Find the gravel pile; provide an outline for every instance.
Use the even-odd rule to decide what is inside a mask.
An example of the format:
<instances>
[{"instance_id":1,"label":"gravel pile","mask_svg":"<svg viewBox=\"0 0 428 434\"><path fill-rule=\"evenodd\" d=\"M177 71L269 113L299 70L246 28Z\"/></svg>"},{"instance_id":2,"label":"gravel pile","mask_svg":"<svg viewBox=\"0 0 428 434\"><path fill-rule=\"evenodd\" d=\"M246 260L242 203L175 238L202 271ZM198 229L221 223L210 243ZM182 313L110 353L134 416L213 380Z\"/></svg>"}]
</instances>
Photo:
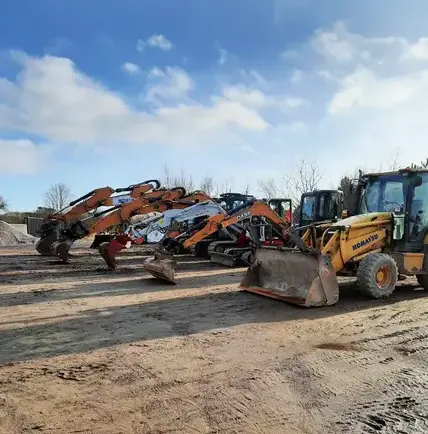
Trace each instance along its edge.
<instances>
[{"instance_id":1,"label":"gravel pile","mask_svg":"<svg viewBox=\"0 0 428 434\"><path fill-rule=\"evenodd\" d=\"M32 236L24 233L20 231L4 221L0 221L0 246L7 246L23 244L34 244L37 242L38 238Z\"/></svg>"}]
</instances>

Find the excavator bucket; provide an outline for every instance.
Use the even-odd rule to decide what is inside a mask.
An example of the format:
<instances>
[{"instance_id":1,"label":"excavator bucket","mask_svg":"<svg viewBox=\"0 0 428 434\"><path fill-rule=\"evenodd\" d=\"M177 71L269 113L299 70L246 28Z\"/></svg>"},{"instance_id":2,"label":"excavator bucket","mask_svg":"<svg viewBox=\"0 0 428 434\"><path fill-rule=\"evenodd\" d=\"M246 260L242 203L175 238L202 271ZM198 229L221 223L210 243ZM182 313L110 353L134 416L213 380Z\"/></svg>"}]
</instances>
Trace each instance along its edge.
<instances>
[{"instance_id":1,"label":"excavator bucket","mask_svg":"<svg viewBox=\"0 0 428 434\"><path fill-rule=\"evenodd\" d=\"M36 245L36 249L38 253L39 253L43 256L55 256L55 254L52 250L52 246L58 239L58 237L57 232L52 232L44 237L40 238Z\"/></svg>"},{"instance_id":2,"label":"excavator bucket","mask_svg":"<svg viewBox=\"0 0 428 434\"><path fill-rule=\"evenodd\" d=\"M54 242L52 245L52 252L61 259L65 262L67 262L71 256L69 253L69 251L71 247L75 241L74 239L64 239L66 240Z\"/></svg>"},{"instance_id":3,"label":"excavator bucket","mask_svg":"<svg viewBox=\"0 0 428 434\"><path fill-rule=\"evenodd\" d=\"M92 243L89 248L93 249L97 249L103 243L108 242L114 239L115 236L110 234L96 234L94 238Z\"/></svg>"},{"instance_id":4,"label":"excavator bucket","mask_svg":"<svg viewBox=\"0 0 428 434\"><path fill-rule=\"evenodd\" d=\"M156 253L154 258L150 258L145 261L142 267L147 271L154 277L160 280L175 284L176 284L175 277L175 268L176 262L173 260L171 255L160 253Z\"/></svg>"},{"instance_id":5,"label":"excavator bucket","mask_svg":"<svg viewBox=\"0 0 428 434\"><path fill-rule=\"evenodd\" d=\"M274 249L261 247L254 252L255 261L248 269L240 284L240 289L306 307L317 307L336 304L339 297L339 290L337 278L328 256L303 254L298 249Z\"/></svg>"},{"instance_id":6,"label":"excavator bucket","mask_svg":"<svg viewBox=\"0 0 428 434\"><path fill-rule=\"evenodd\" d=\"M225 253L216 252L212 252L211 254L210 252L210 262L216 264L223 265L229 267L235 267L237 264L236 258L232 255Z\"/></svg>"}]
</instances>

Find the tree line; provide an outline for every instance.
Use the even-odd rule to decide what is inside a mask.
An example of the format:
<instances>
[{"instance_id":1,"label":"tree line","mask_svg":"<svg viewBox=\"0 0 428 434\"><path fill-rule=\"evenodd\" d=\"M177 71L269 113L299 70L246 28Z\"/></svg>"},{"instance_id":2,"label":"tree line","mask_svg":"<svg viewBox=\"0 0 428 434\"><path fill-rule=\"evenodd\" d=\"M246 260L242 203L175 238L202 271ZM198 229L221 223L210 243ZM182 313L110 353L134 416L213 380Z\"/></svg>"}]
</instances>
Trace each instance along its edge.
<instances>
[{"instance_id":1,"label":"tree line","mask_svg":"<svg viewBox=\"0 0 428 434\"><path fill-rule=\"evenodd\" d=\"M309 161L303 158L296 167L295 172L286 174L280 179L269 178L262 180L258 180L257 185L258 193L252 192L255 196L261 195L265 198L283 197L292 199L294 204L299 204L301 195L305 192L309 192L317 189L323 177L323 173L315 161ZM44 205L31 212L8 212L8 202L0 195L0 211L4 215L0 218L11 223L25 223L25 217L32 216L44 217L67 206L72 199L71 189L62 181L51 186L44 194ZM217 182L214 177L206 175L198 185L190 174L186 174L184 170L174 174L168 166L163 167L162 185L168 188L180 186L185 188L188 193L198 189L203 190L210 196L217 197L222 193L230 193L235 189L232 177ZM332 188L337 188L343 192L344 208L352 209L352 200L351 187L352 179L358 178L358 169L354 174L342 176L337 186ZM413 163L410 167L415 168L428 169L428 158L417 164ZM398 170L397 158L394 158L388 168L381 170ZM248 183L243 191L239 193L250 194L250 187ZM298 214L299 210L297 205L294 212Z\"/></svg>"}]
</instances>

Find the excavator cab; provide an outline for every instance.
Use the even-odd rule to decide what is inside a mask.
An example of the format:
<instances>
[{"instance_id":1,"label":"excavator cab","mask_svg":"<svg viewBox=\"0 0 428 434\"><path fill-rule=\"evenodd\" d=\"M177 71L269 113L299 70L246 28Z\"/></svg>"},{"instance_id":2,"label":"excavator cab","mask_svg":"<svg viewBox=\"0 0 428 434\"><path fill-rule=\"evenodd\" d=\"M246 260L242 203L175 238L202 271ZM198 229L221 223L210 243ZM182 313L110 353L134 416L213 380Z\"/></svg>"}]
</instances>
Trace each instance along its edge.
<instances>
[{"instance_id":1,"label":"excavator cab","mask_svg":"<svg viewBox=\"0 0 428 434\"><path fill-rule=\"evenodd\" d=\"M251 202L255 200L255 196L245 194L237 193L225 193L220 195L220 198L215 199L224 209L224 210L228 212L240 206Z\"/></svg>"},{"instance_id":2,"label":"excavator cab","mask_svg":"<svg viewBox=\"0 0 428 434\"><path fill-rule=\"evenodd\" d=\"M327 221L336 221L341 218L343 207L343 193L338 190L316 190L314 191L305 193L301 196L299 218L299 227L307 226L315 223Z\"/></svg>"},{"instance_id":3,"label":"excavator cab","mask_svg":"<svg viewBox=\"0 0 428 434\"><path fill-rule=\"evenodd\" d=\"M268 199L268 204L273 211L274 211L281 217L291 225L292 223L292 203L291 199L285 198L274 198L269 200Z\"/></svg>"}]
</instances>

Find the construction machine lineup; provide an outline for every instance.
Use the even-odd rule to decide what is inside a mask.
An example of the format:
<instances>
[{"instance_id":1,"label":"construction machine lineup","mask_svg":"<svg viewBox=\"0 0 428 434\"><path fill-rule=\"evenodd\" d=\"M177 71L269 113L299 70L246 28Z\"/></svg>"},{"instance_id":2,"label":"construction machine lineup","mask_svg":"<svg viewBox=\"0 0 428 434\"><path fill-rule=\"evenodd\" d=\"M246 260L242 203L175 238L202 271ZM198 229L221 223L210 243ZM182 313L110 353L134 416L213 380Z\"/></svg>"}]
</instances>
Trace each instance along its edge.
<instances>
[{"instance_id":1,"label":"construction machine lineup","mask_svg":"<svg viewBox=\"0 0 428 434\"><path fill-rule=\"evenodd\" d=\"M279 198L258 200L254 196L228 192L213 199L201 190L187 193L183 187L163 188L158 180L150 180L124 188L114 189L107 187L97 189L72 202L65 208L48 217L41 230L41 238L35 248L42 255L57 256L65 262L70 260L70 248L76 240L90 236L96 236L92 247L97 248L110 270L116 268L116 255L124 248L150 241L150 235L157 241L154 257L146 260L141 266L157 279L175 283L176 256L191 251L194 255L209 257L211 262L228 266L248 266L247 271L239 286L242 290L299 305L309 307L333 305L339 300L339 276L355 276L360 292L372 298L385 298L391 295L399 279L408 276L415 276L422 287L428 290L428 171L410 168L392 172L362 174L351 184L351 192L354 199L352 209L343 209L343 192L336 190L320 190L301 194L298 222L293 222L293 205L291 199ZM108 209L97 211L102 206Z\"/></svg>"}]
</instances>

